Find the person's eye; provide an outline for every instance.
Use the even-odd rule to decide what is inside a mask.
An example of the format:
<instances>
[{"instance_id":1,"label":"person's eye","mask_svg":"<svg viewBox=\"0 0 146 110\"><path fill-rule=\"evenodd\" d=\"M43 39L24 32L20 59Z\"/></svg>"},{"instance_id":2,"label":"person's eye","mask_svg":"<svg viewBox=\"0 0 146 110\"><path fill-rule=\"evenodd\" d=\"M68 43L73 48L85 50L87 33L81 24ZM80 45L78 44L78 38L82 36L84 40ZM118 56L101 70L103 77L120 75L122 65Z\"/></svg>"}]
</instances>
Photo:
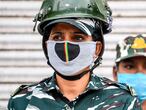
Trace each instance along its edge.
<instances>
[{"instance_id":1,"label":"person's eye","mask_svg":"<svg viewBox=\"0 0 146 110\"><path fill-rule=\"evenodd\" d=\"M76 42L80 42L85 41L86 37L85 39L85 36L81 35L74 35L72 38L73 41Z\"/></svg>"},{"instance_id":2,"label":"person's eye","mask_svg":"<svg viewBox=\"0 0 146 110\"><path fill-rule=\"evenodd\" d=\"M63 39L61 35L55 34L56 35L51 35L50 38L51 40L58 41L62 41Z\"/></svg>"},{"instance_id":3,"label":"person's eye","mask_svg":"<svg viewBox=\"0 0 146 110\"><path fill-rule=\"evenodd\" d=\"M134 69L136 67L134 65L130 64L125 64L124 67L125 69L130 70Z\"/></svg>"}]
</instances>

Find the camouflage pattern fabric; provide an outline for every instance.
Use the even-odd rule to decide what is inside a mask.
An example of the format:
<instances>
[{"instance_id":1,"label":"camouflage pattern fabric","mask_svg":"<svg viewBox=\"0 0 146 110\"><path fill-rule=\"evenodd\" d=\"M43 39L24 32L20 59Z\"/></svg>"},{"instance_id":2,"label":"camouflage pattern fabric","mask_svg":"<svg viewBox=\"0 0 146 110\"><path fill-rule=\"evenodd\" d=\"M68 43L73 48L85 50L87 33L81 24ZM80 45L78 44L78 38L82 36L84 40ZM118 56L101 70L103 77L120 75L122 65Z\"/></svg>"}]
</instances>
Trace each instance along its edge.
<instances>
[{"instance_id":1,"label":"camouflage pattern fabric","mask_svg":"<svg viewBox=\"0 0 146 110\"><path fill-rule=\"evenodd\" d=\"M116 62L118 62L125 59L137 56L146 56L146 37L141 36L143 35L139 35L135 37L130 36L125 39L124 40L119 42L117 45L116 49L117 53L116 58Z\"/></svg>"},{"instance_id":2,"label":"camouflage pattern fabric","mask_svg":"<svg viewBox=\"0 0 146 110\"><path fill-rule=\"evenodd\" d=\"M92 73L91 78L91 79L86 89L82 94L77 97L72 101L70 101L61 94L57 85L56 86L55 76L53 76L44 80L39 83L33 85L25 86L21 86L13 95L10 99L9 101L8 108L10 110L141 110L141 106L139 102L136 97L132 96L133 95L128 86L123 85L105 78L99 77L93 74Z\"/></svg>"}]
</instances>

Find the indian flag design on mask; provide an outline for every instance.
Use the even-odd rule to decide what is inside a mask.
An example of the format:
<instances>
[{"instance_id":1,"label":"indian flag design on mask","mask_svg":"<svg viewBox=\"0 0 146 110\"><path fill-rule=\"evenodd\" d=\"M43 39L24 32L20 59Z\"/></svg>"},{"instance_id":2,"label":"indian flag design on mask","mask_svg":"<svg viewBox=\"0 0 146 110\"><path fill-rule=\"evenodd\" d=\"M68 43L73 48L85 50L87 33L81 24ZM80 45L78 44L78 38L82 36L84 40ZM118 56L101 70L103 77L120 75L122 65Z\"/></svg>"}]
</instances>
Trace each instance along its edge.
<instances>
[{"instance_id":1,"label":"indian flag design on mask","mask_svg":"<svg viewBox=\"0 0 146 110\"><path fill-rule=\"evenodd\" d=\"M64 45L64 49L65 55L66 63L67 65L69 61L69 57L68 46L68 42L65 42Z\"/></svg>"},{"instance_id":2,"label":"indian flag design on mask","mask_svg":"<svg viewBox=\"0 0 146 110\"><path fill-rule=\"evenodd\" d=\"M65 64L69 64L70 62L71 61L75 59L76 59L80 52L80 49L79 44L73 43L69 41L61 41L63 42L59 41L61 42L56 42L55 47L55 52L59 59L61 59L61 62L62 60Z\"/></svg>"}]
</instances>

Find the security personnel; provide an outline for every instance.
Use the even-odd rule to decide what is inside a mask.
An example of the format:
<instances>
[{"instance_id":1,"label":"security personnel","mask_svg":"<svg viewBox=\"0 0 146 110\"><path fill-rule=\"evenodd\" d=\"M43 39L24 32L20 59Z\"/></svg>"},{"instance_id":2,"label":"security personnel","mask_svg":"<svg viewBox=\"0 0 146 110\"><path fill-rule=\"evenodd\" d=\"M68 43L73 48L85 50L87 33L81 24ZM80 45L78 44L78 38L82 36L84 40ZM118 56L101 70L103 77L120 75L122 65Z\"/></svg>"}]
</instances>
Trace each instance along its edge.
<instances>
[{"instance_id":1,"label":"security personnel","mask_svg":"<svg viewBox=\"0 0 146 110\"><path fill-rule=\"evenodd\" d=\"M116 59L116 66L113 68L114 72L113 70L114 79L121 83L125 83L134 88L137 96L139 100L140 100L142 104L143 110L146 110L146 37L145 37L142 35L137 35L136 37L130 36L126 37L124 40L120 41L117 45L116 52L117 52Z\"/></svg>"},{"instance_id":2,"label":"security personnel","mask_svg":"<svg viewBox=\"0 0 146 110\"><path fill-rule=\"evenodd\" d=\"M55 71L53 76L33 85L22 86L14 93L9 101L8 106L9 110L141 110L140 104L137 99L129 90L127 86L121 85L117 83L105 78L99 77L93 74L93 70L100 64L101 59L104 49L104 43L103 34L109 33L111 30L112 17L111 16L111 11L107 4L105 0L44 0L40 11L35 18L35 22L40 21L38 28L39 33L43 36L42 44L45 55L47 59L47 62Z\"/></svg>"}]
</instances>

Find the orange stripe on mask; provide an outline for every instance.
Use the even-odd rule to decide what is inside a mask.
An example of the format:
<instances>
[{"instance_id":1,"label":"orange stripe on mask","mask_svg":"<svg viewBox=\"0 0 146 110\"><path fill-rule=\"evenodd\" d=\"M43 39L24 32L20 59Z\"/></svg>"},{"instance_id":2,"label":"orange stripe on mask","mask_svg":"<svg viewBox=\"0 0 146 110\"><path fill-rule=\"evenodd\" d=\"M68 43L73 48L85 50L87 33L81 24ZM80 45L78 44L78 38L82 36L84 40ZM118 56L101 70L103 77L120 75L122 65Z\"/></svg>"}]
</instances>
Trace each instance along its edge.
<instances>
[{"instance_id":1,"label":"orange stripe on mask","mask_svg":"<svg viewBox=\"0 0 146 110\"><path fill-rule=\"evenodd\" d=\"M65 42L64 46L65 56L66 60L66 64L68 64L69 59L68 46L68 42Z\"/></svg>"}]
</instances>

